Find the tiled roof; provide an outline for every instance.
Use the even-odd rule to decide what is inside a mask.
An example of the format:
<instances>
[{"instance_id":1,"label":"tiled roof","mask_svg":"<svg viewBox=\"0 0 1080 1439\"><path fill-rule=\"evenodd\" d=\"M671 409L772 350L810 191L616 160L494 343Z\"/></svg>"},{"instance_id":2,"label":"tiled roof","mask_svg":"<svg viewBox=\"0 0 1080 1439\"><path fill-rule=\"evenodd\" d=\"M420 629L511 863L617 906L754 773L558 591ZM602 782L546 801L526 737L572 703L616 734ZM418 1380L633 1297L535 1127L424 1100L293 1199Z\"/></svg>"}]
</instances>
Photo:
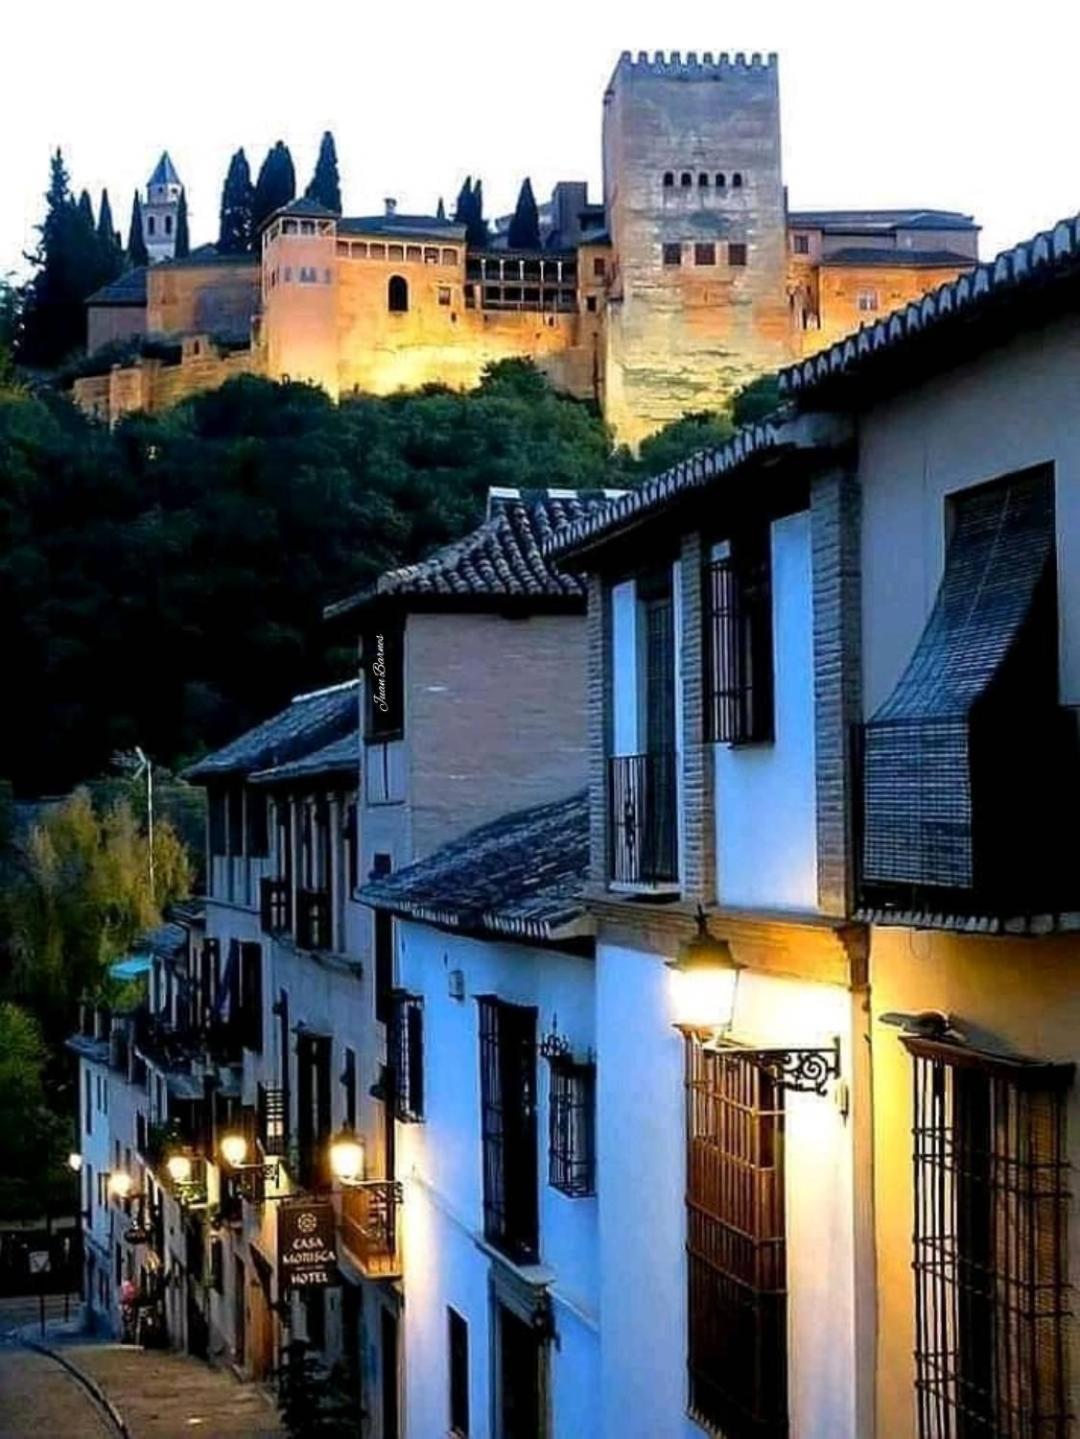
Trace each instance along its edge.
<instances>
[{"instance_id":1,"label":"tiled roof","mask_svg":"<svg viewBox=\"0 0 1080 1439\"><path fill-rule=\"evenodd\" d=\"M788 216L789 227L816 229L834 233L879 231L883 233L899 229L961 230L970 231L978 228L972 216L961 212L909 208L905 209L874 209L791 211Z\"/></svg>"},{"instance_id":2,"label":"tiled roof","mask_svg":"<svg viewBox=\"0 0 1080 1439\"><path fill-rule=\"evenodd\" d=\"M309 778L358 773L360 748L359 726L355 725L348 733L311 753L279 765L252 773L250 777L253 783L274 784Z\"/></svg>"},{"instance_id":3,"label":"tiled roof","mask_svg":"<svg viewBox=\"0 0 1080 1439\"><path fill-rule=\"evenodd\" d=\"M572 521L546 539L543 549L545 559L556 560L585 544L589 544L646 513L664 508L687 492L704 486L723 474L735 469L754 456L779 447L783 443L775 426L763 423L742 428L720 446L693 454L669 470L651 478L638 487Z\"/></svg>"},{"instance_id":4,"label":"tiled roof","mask_svg":"<svg viewBox=\"0 0 1080 1439\"><path fill-rule=\"evenodd\" d=\"M423 561L384 573L371 589L328 608L327 616L346 613L385 596L413 597L440 596L474 599L533 598L539 600L577 599L584 596L583 582L577 576L561 574L547 563L544 552L547 542L564 529L571 529L606 508L619 491L493 489L489 492L488 515L483 524L460 540L440 548Z\"/></svg>"},{"instance_id":5,"label":"tiled roof","mask_svg":"<svg viewBox=\"0 0 1080 1439\"><path fill-rule=\"evenodd\" d=\"M917 250L901 248L875 247L846 247L821 255L820 268L843 267L935 268L958 267L973 268L978 262L975 258L946 250Z\"/></svg>"},{"instance_id":6,"label":"tiled roof","mask_svg":"<svg viewBox=\"0 0 1080 1439\"><path fill-rule=\"evenodd\" d=\"M182 952L186 946L189 932L182 924L171 922L166 922L141 935L135 947L163 959L171 959Z\"/></svg>"},{"instance_id":7,"label":"tiled roof","mask_svg":"<svg viewBox=\"0 0 1080 1439\"><path fill-rule=\"evenodd\" d=\"M1080 218L1063 220L1052 229L1001 253L995 260L978 265L974 270L942 285L808 359L779 372L780 394L798 400L841 376L872 367L880 356L893 354L920 337L984 315L1013 296L1025 296L1043 287L1080 278Z\"/></svg>"},{"instance_id":8,"label":"tiled roof","mask_svg":"<svg viewBox=\"0 0 1080 1439\"><path fill-rule=\"evenodd\" d=\"M148 185L152 186L161 185L181 185L179 176L167 151L162 153L149 179Z\"/></svg>"},{"instance_id":9,"label":"tiled roof","mask_svg":"<svg viewBox=\"0 0 1080 1439\"><path fill-rule=\"evenodd\" d=\"M441 219L434 216L410 215L396 213L364 217L346 217L338 220L337 229L339 234L354 234L425 235L448 239L465 240L466 227L449 219Z\"/></svg>"},{"instance_id":10,"label":"tiled roof","mask_svg":"<svg viewBox=\"0 0 1080 1439\"><path fill-rule=\"evenodd\" d=\"M589 861L587 794L583 792L566 799L504 816L473 831L418 862L361 888L359 898L372 907L427 922L470 931L482 931L525 939L550 940L588 932L582 897Z\"/></svg>"},{"instance_id":11,"label":"tiled roof","mask_svg":"<svg viewBox=\"0 0 1080 1439\"><path fill-rule=\"evenodd\" d=\"M292 215L308 217L337 219L337 213L317 200L306 196L302 196L294 199L274 212L275 215Z\"/></svg>"},{"instance_id":12,"label":"tiled roof","mask_svg":"<svg viewBox=\"0 0 1080 1439\"><path fill-rule=\"evenodd\" d=\"M156 268L160 269L203 268L209 266L224 266L251 267L253 274L257 271L258 261L253 253L220 253L213 244L207 243L190 251L188 255L181 257L174 257L161 262Z\"/></svg>"},{"instance_id":13,"label":"tiled roof","mask_svg":"<svg viewBox=\"0 0 1080 1439\"><path fill-rule=\"evenodd\" d=\"M248 774L277 766L312 752L355 730L357 723L358 681L351 681L345 684L299 696L285 709L187 769L183 776L190 781L205 783L219 777Z\"/></svg>"},{"instance_id":14,"label":"tiled roof","mask_svg":"<svg viewBox=\"0 0 1080 1439\"><path fill-rule=\"evenodd\" d=\"M85 302L89 305L129 305L138 306L145 305L147 300L147 266L140 266L126 271L114 280L91 294Z\"/></svg>"}]
</instances>

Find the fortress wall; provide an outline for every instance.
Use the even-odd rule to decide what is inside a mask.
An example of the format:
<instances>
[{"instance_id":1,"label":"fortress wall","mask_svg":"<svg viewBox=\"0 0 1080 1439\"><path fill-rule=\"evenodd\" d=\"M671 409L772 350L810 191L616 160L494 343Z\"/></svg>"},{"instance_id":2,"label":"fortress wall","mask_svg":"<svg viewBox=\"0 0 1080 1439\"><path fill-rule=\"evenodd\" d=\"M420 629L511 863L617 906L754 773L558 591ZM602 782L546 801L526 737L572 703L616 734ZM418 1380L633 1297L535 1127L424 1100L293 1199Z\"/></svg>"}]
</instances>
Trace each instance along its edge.
<instances>
[{"instance_id":1,"label":"fortress wall","mask_svg":"<svg viewBox=\"0 0 1080 1439\"><path fill-rule=\"evenodd\" d=\"M927 292L965 272L968 267L959 265L939 268L842 266L834 269L826 265L818 273L820 329L803 333L804 354L812 354L897 308L919 298ZM872 293L877 297L877 311L859 309L859 295Z\"/></svg>"},{"instance_id":2,"label":"fortress wall","mask_svg":"<svg viewBox=\"0 0 1080 1439\"><path fill-rule=\"evenodd\" d=\"M259 304L259 270L253 257L250 264L234 263L201 266L171 265L151 267L147 274L147 297L146 328L151 333L171 336L192 333L247 335Z\"/></svg>"}]
</instances>

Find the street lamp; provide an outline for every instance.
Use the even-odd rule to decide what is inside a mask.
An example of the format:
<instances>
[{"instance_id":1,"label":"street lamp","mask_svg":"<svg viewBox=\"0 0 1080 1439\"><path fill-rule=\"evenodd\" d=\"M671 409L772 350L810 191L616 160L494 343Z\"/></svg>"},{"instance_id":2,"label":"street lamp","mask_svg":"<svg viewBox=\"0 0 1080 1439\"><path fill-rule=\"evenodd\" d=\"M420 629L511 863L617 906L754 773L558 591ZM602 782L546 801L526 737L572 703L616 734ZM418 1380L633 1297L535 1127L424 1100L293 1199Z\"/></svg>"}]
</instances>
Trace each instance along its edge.
<instances>
[{"instance_id":1,"label":"street lamp","mask_svg":"<svg viewBox=\"0 0 1080 1439\"><path fill-rule=\"evenodd\" d=\"M696 934L679 946L677 957L666 962L675 977L676 1022L679 1027L716 1036L730 1032L733 1022L741 965L735 960L729 942L709 935L704 909L698 906Z\"/></svg>"},{"instance_id":2,"label":"street lamp","mask_svg":"<svg viewBox=\"0 0 1080 1439\"><path fill-rule=\"evenodd\" d=\"M77 1152L72 1152L68 1154L67 1162L67 1166L73 1173L77 1174L81 1171L83 1163L83 1158L81 1154Z\"/></svg>"},{"instance_id":3,"label":"street lamp","mask_svg":"<svg viewBox=\"0 0 1080 1439\"><path fill-rule=\"evenodd\" d=\"M253 1202L261 1203L263 1199L263 1188L267 1183L278 1184L280 1172L278 1160L248 1162L249 1144L247 1137L241 1131L231 1131L222 1136L218 1148L223 1167L236 1179L239 1193Z\"/></svg>"},{"instance_id":4,"label":"street lamp","mask_svg":"<svg viewBox=\"0 0 1080 1439\"><path fill-rule=\"evenodd\" d=\"M166 1159L166 1170L173 1183L177 1186L185 1186L190 1184L192 1176L192 1161L188 1155L181 1153L174 1153Z\"/></svg>"},{"instance_id":5,"label":"street lamp","mask_svg":"<svg viewBox=\"0 0 1080 1439\"><path fill-rule=\"evenodd\" d=\"M332 1175L344 1185L357 1184L362 1182L364 1169L364 1148L362 1140L350 1130L344 1128L331 1141L329 1151L329 1162Z\"/></svg>"},{"instance_id":6,"label":"street lamp","mask_svg":"<svg viewBox=\"0 0 1080 1439\"><path fill-rule=\"evenodd\" d=\"M107 1185L109 1194L114 1198L125 1201L138 1197L134 1190L134 1182L130 1173L122 1170L116 1170L109 1173Z\"/></svg>"},{"instance_id":7,"label":"street lamp","mask_svg":"<svg viewBox=\"0 0 1080 1439\"><path fill-rule=\"evenodd\" d=\"M244 1167L248 1152L248 1141L242 1133L232 1132L222 1136L219 1147L222 1159L230 1168L237 1169Z\"/></svg>"}]
</instances>

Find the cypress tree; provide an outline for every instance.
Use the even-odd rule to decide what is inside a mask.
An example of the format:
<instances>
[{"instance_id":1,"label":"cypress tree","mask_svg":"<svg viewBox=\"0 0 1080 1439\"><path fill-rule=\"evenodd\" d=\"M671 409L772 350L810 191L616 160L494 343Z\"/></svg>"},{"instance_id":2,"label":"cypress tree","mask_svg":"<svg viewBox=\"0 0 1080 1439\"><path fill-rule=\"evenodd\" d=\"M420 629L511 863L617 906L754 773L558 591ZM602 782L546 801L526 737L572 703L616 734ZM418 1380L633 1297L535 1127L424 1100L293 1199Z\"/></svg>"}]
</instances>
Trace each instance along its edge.
<instances>
[{"instance_id":1,"label":"cypress tree","mask_svg":"<svg viewBox=\"0 0 1080 1439\"><path fill-rule=\"evenodd\" d=\"M249 167L244 150L240 148L232 156L222 190L219 226L218 251L225 254L241 254L251 250L253 243L253 212L254 190Z\"/></svg>"},{"instance_id":2,"label":"cypress tree","mask_svg":"<svg viewBox=\"0 0 1080 1439\"><path fill-rule=\"evenodd\" d=\"M316 201L336 214L342 214L342 205L338 164L334 139L330 131L325 131L321 140L317 161L312 179L305 192L306 197Z\"/></svg>"},{"instance_id":3,"label":"cypress tree","mask_svg":"<svg viewBox=\"0 0 1080 1439\"><path fill-rule=\"evenodd\" d=\"M141 201L137 190L133 194L133 199L127 246L127 259L129 266L133 268L148 265L149 259L144 239Z\"/></svg>"},{"instance_id":4,"label":"cypress tree","mask_svg":"<svg viewBox=\"0 0 1080 1439\"><path fill-rule=\"evenodd\" d=\"M174 258L185 258L190 252L190 244L188 214L186 198L186 191L182 186L178 203Z\"/></svg>"},{"instance_id":5,"label":"cypress tree","mask_svg":"<svg viewBox=\"0 0 1080 1439\"><path fill-rule=\"evenodd\" d=\"M255 186L253 205L253 237L257 237L269 216L292 201L296 194L295 170L290 152L280 139L268 153L261 166Z\"/></svg>"},{"instance_id":6,"label":"cypress tree","mask_svg":"<svg viewBox=\"0 0 1080 1439\"><path fill-rule=\"evenodd\" d=\"M116 278L123 268L124 258L119 235L115 230L107 188L103 189L99 208L97 232L97 240L103 285Z\"/></svg>"},{"instance_id":7,"label":"cypress tree","mask_svg":"<svg viewBox=\"0 0 1080 1439\"><path fill-rule=\"evenodd\" d=\"M459 191L455 204L454 219L455 223L468 225L472 200L471 176L467 176Z\"/></svg>"},{"instance_id":8,"label":"cypress tree","mask_svg":"<svg viewBox=\"0 0 1080 1439\"><path fill-rule=\"evenodd\" d=\"M511 249L540 249L539 215L530 180L528 176L521 185L515 211L510 223L508 233L508 244Z\"/></svg>"},{"instance_id":9,"label":"cypress tree","mask_svg":"<svg viewBox=\"0 0 1080 1439\"><path fill-rule=\"evenodd\" d=\"M489 237L487 223L483 215L483 198L482 181L478 179L472 190L467 223L466 243L474 249L487 249Z\"/></svg>"},{"instance_id":10,"label":"cypress tree","mask_svg":"<svg viewBox=\"0 0 1080 1439\"><path fill-rule=\"evenodd\" d=\"M85 299L98 285L100 272L96 233L87 219L87 210L92 218L92 206L85 192L77 204L71 197L68 175L59 149L50 157L50 182L46 197L46 214L38 230L40 238L36 251L27 257L36 271L26 288L17 359L28 365L44 368L55 367L85 343Z\"/></svg>"},{"instance_id":11,"label":"cypress tree","mask_svg":"<svg viewBox=\"0 0 1080 1439\"><path fill-rule=\"evenodd\" d=\"M88 192L84 187L80 194L78 202L78 210L83 221L91 231L96 231L96 224L91 199Z\"/></svg>"},{"instance_id":12,"label":"cypress tree","mask_svg":"<svg viewBox=\"0 0 1080 1439\"><path fill-rule=\"evenodd\" d=\"M436 218L440 220L446 220L446 215L444 201L442 197L440 196L438 201L436 213Z\"/></svg>"}]
</instances>

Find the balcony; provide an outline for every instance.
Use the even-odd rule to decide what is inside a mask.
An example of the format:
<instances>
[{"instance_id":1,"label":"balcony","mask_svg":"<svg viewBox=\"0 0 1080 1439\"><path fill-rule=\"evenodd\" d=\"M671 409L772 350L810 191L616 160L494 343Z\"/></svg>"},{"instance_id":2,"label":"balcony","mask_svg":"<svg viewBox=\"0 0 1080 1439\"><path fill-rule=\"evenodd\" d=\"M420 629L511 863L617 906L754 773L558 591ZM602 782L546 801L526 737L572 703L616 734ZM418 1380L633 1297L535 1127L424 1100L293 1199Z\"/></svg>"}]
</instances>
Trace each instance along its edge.
<instances>
[{"instance_id":1,"label":"balcony","mask_svg":"<svg viewBox=\"0 0 1080 1439\"><path fill-rule=\"evenodd\" d=\"M398 1213L401 1203L401 1186L396 1181L368 1181L346 1187L342 1192L341 1231L343 1246L366 1278L389 1279L402 1277L402 1266L398 1243Z\"/></svg>"},{"instance_id":2,"label":"balcony","mask_svg":"<svg viewBox=\"0 0 1080 1439\"><path fill-rule=\"evenodd\" d=\"M279 877L263 877L260 882L260 916L262 929L269 934L287 933L291 927L291 887L288 879Z\"/></svg>"},{"instance_id":3,"label":"balcony","mask_svg":"<svg viewBox=\"0 0 1080 1439\"><path fill-rule=\"evenodd\" d=\"M614 757L609 760L608 791L609 797L610 881L613 888L671 893L678 891L678 847L676 757L673 749L642 754Z\"/></svg>"},{"instance_id":4,"label":"balcony","mask_svg":"<svg viewBox=\"0 0 1080 1439\"><path fill-rule=\"evenodd\" d=\"M296 943L299 948L311 950L328 950L332 948L330 897L328 891L299 889L296 898Z\"/></svg>"}]
</instances>

